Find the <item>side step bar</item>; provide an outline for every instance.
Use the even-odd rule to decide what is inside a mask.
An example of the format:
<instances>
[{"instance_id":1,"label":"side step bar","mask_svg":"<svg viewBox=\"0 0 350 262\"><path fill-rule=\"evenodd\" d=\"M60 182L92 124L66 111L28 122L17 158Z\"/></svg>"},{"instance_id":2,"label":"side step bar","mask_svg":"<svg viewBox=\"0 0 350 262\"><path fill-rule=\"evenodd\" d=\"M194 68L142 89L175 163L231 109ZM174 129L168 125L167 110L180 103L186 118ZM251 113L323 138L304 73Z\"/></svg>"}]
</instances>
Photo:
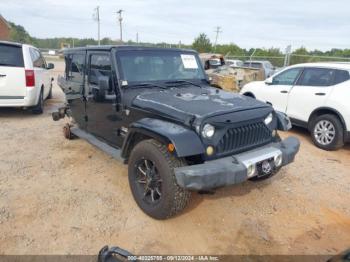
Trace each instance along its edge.
<instances>
[{"instance_id":1,"label":"side step bar","mask_svg":"<svg viewBox=\"0 0 350 262\"><path fill-rule=\"evenodd\" d=\"M124 160L121 156L121 150L117 149L98 139L94 136L77 127L71 127L70 130L74 135L87 141L107 154L111 156L115 159L119 161L124 162Z\"/></svg>"}]
</instances>

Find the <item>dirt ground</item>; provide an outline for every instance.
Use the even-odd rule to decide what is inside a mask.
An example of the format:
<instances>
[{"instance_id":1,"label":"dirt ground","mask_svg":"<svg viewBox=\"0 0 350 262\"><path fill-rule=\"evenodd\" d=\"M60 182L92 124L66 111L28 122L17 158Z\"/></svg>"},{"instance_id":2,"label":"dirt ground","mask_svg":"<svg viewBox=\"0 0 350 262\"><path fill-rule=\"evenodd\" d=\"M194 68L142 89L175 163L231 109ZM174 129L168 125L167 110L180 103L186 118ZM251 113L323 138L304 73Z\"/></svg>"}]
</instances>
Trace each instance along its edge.
<instances>
[{"instance_id":1,"label":"dirt ground","mask_svg":"<svg viewBox=\"0 0 350 262\"><path fill-rule=\"evenodd\" d=\"M213 195L193 194L191 203L181 215L165 221L156 221L145 215L137 206L132 197L128 184L126 167L84 141L79 139L71 141L65 140L62 134L63 121L53 122L50 114L64 99L61 90L55 85L52 100L47 101L44 114L39 116L20 109L0 109L0 254L96 254L101 247L107 244L120 246L136 254L335 254L350 247L350 145L336 152L326 152L315 147L305 131L297 129L282 134L283 138L292 134L302 141L301 150L294 163L269 180L261 182L248 182L219 190ZM56 61L55 78L63 65Z\"/></svg>"}]
</instances>

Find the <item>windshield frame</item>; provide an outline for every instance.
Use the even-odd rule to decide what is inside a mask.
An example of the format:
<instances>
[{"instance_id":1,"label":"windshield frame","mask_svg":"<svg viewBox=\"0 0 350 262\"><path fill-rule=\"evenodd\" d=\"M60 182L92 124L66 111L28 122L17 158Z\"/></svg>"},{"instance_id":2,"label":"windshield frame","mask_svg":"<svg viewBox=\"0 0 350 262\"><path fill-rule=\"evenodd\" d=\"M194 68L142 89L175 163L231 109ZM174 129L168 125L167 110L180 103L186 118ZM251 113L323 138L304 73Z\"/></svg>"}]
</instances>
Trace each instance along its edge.
<instances>
[{"instance_id":1,"label":"windshield frame","mask_svg":"<svg viewBox=\"0 0 350 262\"><path fill-rule=\"evenodd\" d=\"M207 81L207 76L205 72L202 64L197 52L191 50L165 49L151 49L153 48L148 49L144 49L116 50L114 56L116 60L116 68L118 72L118 80L122 88L126 88L130 86L148 83L150 84L154 83L155 84L164 84L166 88L166 82L179 81L183 80L198 83L203 81ZM202 73L203 78L181 78L173 79L153 80L147 80L133 81L125 80L124 78L122 64L120 58L120 53L124 52L171 52L179 54L192 55L195 57L198 66L198 70ZM124 81L127 81L127 85L123 84ZM147 88L146 86L142 88Z\"/></svg>"}]
</instances>

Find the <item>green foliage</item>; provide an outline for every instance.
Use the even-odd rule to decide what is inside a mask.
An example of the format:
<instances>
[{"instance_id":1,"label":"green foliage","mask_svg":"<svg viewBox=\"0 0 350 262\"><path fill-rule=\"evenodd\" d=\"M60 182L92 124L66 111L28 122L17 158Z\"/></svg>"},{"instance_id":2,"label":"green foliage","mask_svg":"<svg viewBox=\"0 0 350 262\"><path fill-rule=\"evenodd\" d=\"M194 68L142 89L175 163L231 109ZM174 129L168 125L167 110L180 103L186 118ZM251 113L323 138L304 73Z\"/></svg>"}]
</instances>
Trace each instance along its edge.
<instances>
[{"instance_id":1,"label":"green foliage","mask_svg":"<svg viewBox=\"0 0 350 262\"><path fill-rule=\"evenodd\" d=\"M23 26L17 25L11 22L9 22L11 28L10 31L10 39L15 42L31 44L34 44L35 42L35 41L24 28Z\"/></svg>"},{"instance_id":2,"label":"green foliage","mask_svg":"<svg viewBox=\"0 0 350 262\"><path fill-rule=\"evenodd\" d=\"M244 56L246 55L246 51L235 44L234 43L230 43L230 44L217 45L216 48L216 52L220 53L221 54L229 56L233 55L238 56Z\"/></svg>"},{"instance_id":3,"label":"green foliage","mask_svg":"<svg viewBox=\"0 0 350 262\"><path fill-rule=\"evenodd\" d=\"M212 45L209 38L208 37L205 33L201 33L197 38L196 37L191 47L200 53L210 52L212 49Z\"/></svg>"}]
</instances>

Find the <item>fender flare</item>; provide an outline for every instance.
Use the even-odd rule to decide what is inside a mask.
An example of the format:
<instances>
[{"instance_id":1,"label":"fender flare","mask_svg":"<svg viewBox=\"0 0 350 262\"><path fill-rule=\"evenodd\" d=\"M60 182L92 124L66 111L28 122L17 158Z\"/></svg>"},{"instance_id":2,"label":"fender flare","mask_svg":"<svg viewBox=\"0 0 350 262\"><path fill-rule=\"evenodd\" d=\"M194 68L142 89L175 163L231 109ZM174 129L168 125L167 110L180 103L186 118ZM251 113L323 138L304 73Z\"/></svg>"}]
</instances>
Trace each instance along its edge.
<instances>
[{"instance_id":1,"label":"fender flare","mask_svg":"<svg viewBox=\"0 0 350 262\"><path fill-rule=\"evenodd\" d=\"M135 122L130 125L128 133L122 147L122 157L127 159L134 145L135 145L134 140L136 135L141 135L158 140L161 142L166 144L171 143L175 146L175 153L177 157L184 157L188 156L199 155L205 153L205 149L199 135L192 130L180 125L166 121L158 119L144 118Z\"/></svg>"},{"instance_id":2,"label":"fender flare","mask_svg":"<svg viewBox=\"0 0 350 262\"><path fill-rule=\"evenodd\" d=\"M292 127L291 121L289 117L284 113L279 111L275 111L275 114L277 118L277 129L281 131L287 131L291 129Z\"/></svg>"},{"instance_id":3,"label":"fender flare","mask_svg":"<svg viewBox=\"0 0 350 262\"><path fill-rule=\"evenodd\" d=\"M347 126L344 118L341 113L337 110L333 108L327 107L320 107L315 109L314 109L310 115L308 121L308 126L310 129L310 124L313 117L317 112L325 110L325 111L329 111L336 115L340 120L343 125L345 131L347 130Z\"/></svg>"}]
</instances>

